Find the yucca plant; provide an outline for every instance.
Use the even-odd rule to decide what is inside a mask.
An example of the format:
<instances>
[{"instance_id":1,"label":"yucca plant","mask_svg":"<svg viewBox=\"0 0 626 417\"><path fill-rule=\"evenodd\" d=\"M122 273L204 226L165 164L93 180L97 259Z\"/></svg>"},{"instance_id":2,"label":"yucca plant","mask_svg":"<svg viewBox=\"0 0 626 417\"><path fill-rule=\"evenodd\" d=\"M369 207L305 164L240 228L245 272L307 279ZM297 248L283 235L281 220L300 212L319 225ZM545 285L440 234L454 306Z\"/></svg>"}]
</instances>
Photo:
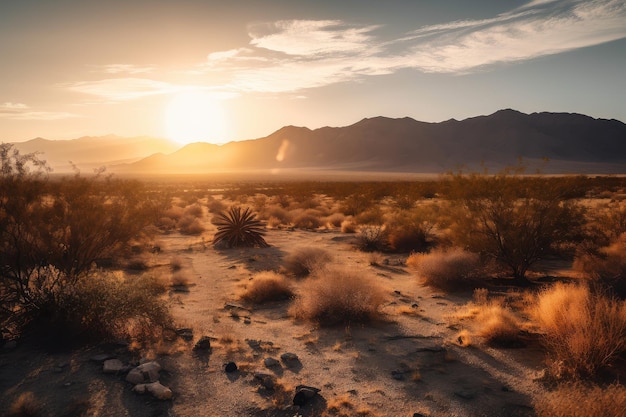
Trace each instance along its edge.
<instances>
[{"instance_id":1,"label":"yucca plant","mask_svg":"<svg viewBox=\"0 0 626 417\"><path fill-rule=\"evenodd\" d=\"M265 233L262 223L255 218L255 214L247 207L242 211L241 207L232 207L226 212L219 213L214 223L218 230L213 239L213 244L223 243L228 247L269 247L263 237Z\"/></svg>"}]
</instances>

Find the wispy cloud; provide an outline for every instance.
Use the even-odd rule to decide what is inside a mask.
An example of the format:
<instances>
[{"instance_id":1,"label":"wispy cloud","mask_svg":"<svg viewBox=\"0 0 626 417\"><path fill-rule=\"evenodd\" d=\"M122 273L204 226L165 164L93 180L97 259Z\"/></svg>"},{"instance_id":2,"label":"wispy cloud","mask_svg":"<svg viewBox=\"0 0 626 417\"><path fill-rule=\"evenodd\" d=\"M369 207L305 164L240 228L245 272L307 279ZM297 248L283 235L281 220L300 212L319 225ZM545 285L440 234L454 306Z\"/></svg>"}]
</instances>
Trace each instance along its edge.
<instances>
[{"instance_id":1,"label":"wispy cloud","mask_svg":"<svg viewBox=\"0 0 626 417\"><path fill-rule=\"evenodd\" d=\"M4 102L6 103L0 104L0 118L16 120L36 120L49 121L80 117L81 116L73 113L63 112L35 111L28 106L22 103Z\"/></svg>"},{"instance_id":2,"label":"wispy cloud","mask_svg":"<svg viewBox=\"0 0 626 417\"><path fill-rule=\"evenodd\" d=\"M380 38L379 25L357 25L338 20L283 20L271 23L251 25L248 29L249 43L233 49L209 53L205 62L184 72L208 83L204 86L182 86L146 78L110 78L64 85L71 90L100 97L106 100L119 101L131 100L153 95L173 93L186 88L203 88L223 94L236 94L248 92L275 93L291 93L341 82L358 81L367 76L393 73L403 68L433 73L465 74L498 65L524 61L626 38L626 0L533 0L506 13L483 19L453 21L417 28L394 39ZM152 68L121 64L105 66L105 72L115 74L148 72Z\"/></svg>"},{"instance_id":3,"label":"wispy cloud","mask_svg":"<svg viewBox=\"0 0 626 417\"><path fill-rule=\"evenodd\" d=\"M107 64L109 65L98 66L98 71L103 72L109 74L128 74L132 75L150 73L156 70L156 66L141 66L130 64Z\"/></svg>"}]
</instances>

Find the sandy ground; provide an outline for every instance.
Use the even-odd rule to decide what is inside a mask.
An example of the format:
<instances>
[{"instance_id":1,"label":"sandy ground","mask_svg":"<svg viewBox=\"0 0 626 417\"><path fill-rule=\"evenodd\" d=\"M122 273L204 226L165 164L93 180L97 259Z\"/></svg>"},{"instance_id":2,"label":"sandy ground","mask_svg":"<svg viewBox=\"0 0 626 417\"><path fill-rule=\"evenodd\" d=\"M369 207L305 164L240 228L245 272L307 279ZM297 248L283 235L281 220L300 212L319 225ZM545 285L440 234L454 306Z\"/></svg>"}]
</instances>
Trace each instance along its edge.
<instances>
[{"instance_id":1,"label":"sandy ground","mask_svg":"<svg viewBox=\"0 0 626 417\"><path fill-rule=\"evenodd\" d=\"M471 293L450 295L436 292L419 284L414 276L402 265L403 256L387 254L388 266L370 266L370 255L355 250L352 236L333 231L269 230L266 238L270 248L216 250L205 242L213 235L210 229L201 238L173 234L160 237L160 253L151 255L151 262L167 274L170 260L178 255L183 261L182 271L190 278L187 291L170 291L173 312L180 326L194 328L194 339L188 343L178 339L143 353L143 357L156 358L163 366L161 381L172 388L175 397L170 401L160 401L132 393L122 376L102 374L99 364L90 360L96 353L109 353L128 361L139 359L122 345L98 346L68 353L45 354L25 346L0 354L0 414L7 413L8 406L20 392L33 391L41 406L39 416L317 416L331 406L342 403L349 415L410 416L533 416L532 399L544 390L538 380L543 374L543 354L533 344L517 349L495 349L476 342L473 346L463 347L454 342L464 323L454 319L454 314L471 299ZM387 288L388 300L384 307L385 319L376 324L320 328L310 323L294 321L288 314L288 301L255 307L242 304L237 295L256 271L278 269L285 255L302 245L327 249L334 257L334 262L375 277ZM290 405L295 387L300 384L318 387L321 392L303 408ZM265 368L263 360L268 357L279 358L285 352L295 353L300 360L293 365ZM253 377L256 370L275 375L279 385L275 390L267 390ZM195 352L190 348L202 336L212 336L212 349L206 353ZM226 374L223 364L230 361L238 363L239 371Z\"/></svg>"}]
</instances>

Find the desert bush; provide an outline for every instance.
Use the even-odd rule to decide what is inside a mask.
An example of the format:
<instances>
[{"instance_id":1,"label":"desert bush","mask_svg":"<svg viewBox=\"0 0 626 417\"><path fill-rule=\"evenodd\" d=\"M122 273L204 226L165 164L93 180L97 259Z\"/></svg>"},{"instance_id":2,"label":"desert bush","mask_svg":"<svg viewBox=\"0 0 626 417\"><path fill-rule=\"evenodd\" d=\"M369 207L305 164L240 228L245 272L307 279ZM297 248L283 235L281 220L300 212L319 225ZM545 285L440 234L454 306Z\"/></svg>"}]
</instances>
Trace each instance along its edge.
<instances>
[{"instance_id":1,"label":"desert bush","mask_svg":"<svg viewBox=\"0 0 626 417\"><path fill-rule=\"evenodd\" d=\"M277 224L282 225L287 225L291 223L292 219L292 213L283 208L279 206L269 206L264 210L262 214L262 218L267 219L274 218L278 220Z\"/></svg>"},{"instance_id":2,"label":"desert bush","mask_svg":"<svg viewBox=\"0 0 626 417\"><path fill-rule=\"evenodd\" d=\"M387 230L385 226L373 225L368 226L362 226L357 237L357 246L360 250L368 252L377 251L383 251L387 249Z\"/></svg>"},{"instance_id":3,"label":"desert bush","mask_svg":"<svg viewBox=\"0 0 626 417\"><path fill-rule=\"evenodd\" d=\"M184 209L184 215L186 216L190 216L198 218L200 218L204 216L204 212L202 206L197 203L186 206Z\"/></svg>"},{"instance_id":4,"label":"desert bush","mask_svg":"<svg viewBox=\"0 0 626 417\"><path fill-rule=\"evenodd\" d=\"M342 221L341 226L341 232L344 233L356 233L357 229L357 225L356 224L351 218L347 218L346 220Z\"/></svg>"},{"instance_id":5,"label":"desert bush","mask_svg":"<svg viewBox=\"0 0 626 417\"><path fill-rule=\"evenodd\" d=\"M291 274L297 277L303 277L318 269L323 268L333 260L332 255L327 251L323 249L314 247L301 247L296 249L284 258L283 267L287 273Z\"/></svg>"},{"instance_id":6,"label":"desert bush","mask_svg":"<svg viewBox=\"0 0 626 417\"><path fill-rule=\"evenodd\" d=\"M345 219L345 215L341 213L333 213L329 215L324 219L325 224L329 227L341 227L341 226Z\"/></svg>"},{"instance_id":7,"label":"desert bush","mask_svg":"<svg viewBox=\"0 0 626 417\"><path fill-rule=\"evenodd\" d=\"M153 276L147 274L123 278L110 274L95 274L88 276L71 286L65 286L62 292L57 293L55 299L48 299L39 309L31 324L34 333L48 343L72 343L76 341L129 339L141 342L151 341L160 335L162 330L171 326L172 321L168 306L161 296L165 291L165 284Z\"/></svg>"},{"instance_id":8,"label":"desert bush","mask_svg":"<svg viewBox=\"0 0 626 417\"><path fill-rule=\"evenodd\" d=\"M365 225L383 225L385 222L385 214L383 210L380 206L374 206L364 211L363 211L355 216L355 220L358 224Z\"/></svg>"},{"instance_id":9,"label":"desert bush","mask_svg":"<svg viewBox=\"0 0 626 417\"><path fill-rule=\"evenodd\" d=\"M577 252L573 266L574 270L581 272L589 279L591 283L622 298L626 298L626 234L623 234L618 240L606 247L597 248L581 246Z\"/></svg>"},{"instance_id":10,"label":"desert bush","mask_svg":"<svg viewBox=\"0 0 626 417\"><path fill-rule=\"evenodd\" d=\"M566 200L566 192L542 178L527 179L508 169L496 175L466 175L458 174L452 175L447 179L448 190L447 195L451 202L451 209L454 213L452 228L454 240L458 246L466 247L485 258L492 259L507 267L517 284L528 285L526 273L532 265L550 253L557 253L564 243L574 242L581 239L584 222L584 209L572 200Z\"/></svg>"},{"instance_id":11,"label":"desert bush","mask_svg":"<svg viewBox=\"0 0 626 417\"><path fill-rule=\"evenodd\" d=\"M371 196L364 194L352 194L345 198L341 206L342 212L346 215L352 215L356 216L373 207L375 201L373 201Z\"/></svg>"},{"instance_id":12,"label":"desert bush","mask_svg":"<svg viewBox=\"0 0 626 417\"><path fill-rule=\"evenodd\" d=\"M300 229L306 229L311 230L316 229L322 226L323 224L320 213L315 210L308 209L294 216L293 221L293 226Z\"/></svg>"},{"instance_id":13,"label":"desert bush","mask_svg":"<svg viewBox=\"0 0 626 417\"><path fill-rule=\"evenodd\" d=\"M263 237L265 233L263 225L256 217L254 213L248 208L242 211L240 207L231 207L228 212L219 214L214 222L218 230L214 237L213 243L216 244L224 243L227 247L269 247Z\"/></svg>"},{"instance_id":14,"label":"desert bush","mask_svg":"<svg viewBox=\"0 0 626 417\"><path fill-rule=\"evenodd\" d=\"M189 215L185 215L180 219L178 221L177 226L181 234L188 235L200 235L205 231L205 227L202 223L197 217Z\"/></svg>"},{"instance_id":15,"label":"desert bush","mask_svg":"<svg viewBox=\"0 0 626 417\"><path fill-rule=\"evenodd\" d=\"M247 284L245 291L241 294L241 298L246 301L258 304L273 301L280 301L289 299L293 296L293 292L290 282L282 275L272 271L264 271L258 273L253 276L252 281Z\"/></svg>"},{"instance_id":16,"label":"desert bush","mask_svg":"<svg viewBox=\"0 0 626 417\"><path fill-rule=\"evenodd\" d=\"M317 270L310 279L303 283L291 311L295 318L313 321L324 326L330 326L339 324L360 323L367 323L381 317L380 308L386 299L385 290L371 277L362 275L350 269L338 267L330 267L321 270Z\"/></svg>"},{"instance_id":17,"label":"desert bush","mask_svg":"<svg viewBox=\"0 0 626 417\"><path fill-rule=\"evenodd\" d=\"M463 250L459 248L433 250L429 253L415 253L410 255L407 259L407 265L416 271L417 274L424 284L446 291L453 291L467 288L475 283L482 270L482 266L478 255Z\"/></svg>"},{"instance_id":18,"label":"desert bush","mask_svg":"<svg viewBox=\"0 0 626 417\"><path fill-rule=\"evenodd\" d=\"M172 274L171 279L171 286L174 287L179 290L185 290L189 285L189 274L183 271L178 270Z\"/></svg>"},{"instance_id":19,"label":"desert bush","mask_svg":"<svg viewBox=\"0 0 626 417\"><path fill-rule=\"evenodd\" d=\"M618 356L626 351L626 302L613 299L601 293L593 293L586 285L558 283L538 294L536 307L530 311L542 332L546 344L550 352L551 372L556 377L592 377L600 369L611 365Z\"/></svg>"},{"instance_id":20,"label":"desert bush","mask_svg":"<svg viewBox=\"0 0 626 417\"><path fill-rule=\"evenodd\" d=\"M215 199L213 199L209 201L207 205L208 209L209 212L215 214L225 211L226 207L226 204L221 200Z\"/></svg>"},{"instance_id":21,"label":"desert bush","mask_svg":"<svg viewBox=\"0 0 626 417\"><path fill-rule=\"evenodd\" d=\"M164 212L164 216L170 219L177 221L184 216L185 212L184 208L183 208L179 206L173 206L169 208Z\"/></svg>"},{"instance_id":22,"label":"desert bush","mask_svg":"<svg viewBox=\"0 0 626 417\"><path fill-rule=\"evenodd\" d=\"M559 385L553 390L541 395L532 402L538 417L622 417L626 408L626 387L619 384L614 384L604 387L593 385L587 385L580 382Z\"/></svg>"},{"instance_id":23,"label":"desert bush","mask_svg":"<svg viewBox=\"0 0 626 417\"><path fill-rule=\"evenodd\" d=\"M479 310L475 320L477 324L477 329L476 334L484 339L488 344L503 347L519 346L520 338L521 324L519 318L507 307L496 301L492 301L484 305L479 306Z\"/></svg>"},{"instance_id":24,"label":"desert bush","mask_svg":"<svg viewBox=\"0 0 626 417\"><path fill-rule=\"evenodd\" d=\"M390 227L388 233L387 238L389 247L392 251L401 252L425 252L431 245L433 238L430 232L430 227L425 224L408 224L403 226L398 225Z\"/></svg>"}]
</instances>

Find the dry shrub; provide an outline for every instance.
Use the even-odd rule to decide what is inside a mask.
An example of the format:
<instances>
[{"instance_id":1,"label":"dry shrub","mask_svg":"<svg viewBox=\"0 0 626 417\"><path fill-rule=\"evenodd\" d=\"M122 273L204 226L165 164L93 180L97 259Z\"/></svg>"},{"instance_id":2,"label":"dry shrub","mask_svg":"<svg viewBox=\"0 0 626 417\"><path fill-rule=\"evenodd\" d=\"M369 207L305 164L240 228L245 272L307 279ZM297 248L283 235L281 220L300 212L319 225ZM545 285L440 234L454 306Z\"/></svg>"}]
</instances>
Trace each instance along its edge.
<instances>
[{"instance_id":1,"label":"dry shrub","mask_svg":"<svg viewBox=\"0 0 626 417\"><path fill-rule=\"evenodd\" d=\"M44 341L62 344L69 342L85 340L106 340L131 339L142 343L158 337L163 329L169 327L172 321L168 305L161 297L166 290L164 283L154 276L144 275L132 276L125 278L107 274L95 274L86 277L73 286L58 294L56 299L51 301L40 310L40 318L34 322L34 329Z\"/></svg>"},{"instance_id":2,"label":"dry shrub","mask_svg":"<svg viewBox=\"0 0 626 417\"><path fill-rule=\"evenodd\" d=\"M214 199L209 201L207 205L208 209L209 212L215 214L225 211L227 207L225 203L220 200Z\"/></svg>"},{"instance_id":3,"label":"dry shrub","mask_svg":"<svg viewBox=\"0 0 626 417\"><path fill-rule=\"evenodd\" d=\"M179 256L175 256L171 258L170 263L170 269L174 272L181 270L184 263L185 262L183 258Z\"/></svg>"},{"instance_id":4,"label":"dry shrub","mask_svg":"<svg viewBox=\"0 0 626 417\"><path fill-rule=\"evenodd\" d=\"M574 262L573 267L577 271L581 272L595 284L615 293L622 298L626 298L626 235L622 235L619 239L607 247L603 247L597 250L589 250L578 253Z\"/></svg>"},{"instance_id":5,"label":"dry shrub","mask_svg":"<svg viewBox=\"0 0 626 417\"><path fill-rule=\"evenodd\" d=\"M543 291L538 295L536 307L531 311L537 323L544 334L545 343L550 350L551 358L551 372L556 377L592 377L600 369L611 365L618 356L626 351L626 302L610 298L600 293L592 293L588 287L583 285L557 283L552 287Z\"/></svg>"},{"instance_id":6,"label":"dry shrub","mask_svg":"<svg viewBox=\"0 0 626 417\"><path fill-rule=\"evenodd\" d=\"M344 233L356 233L357 229L357 226L355 222L350 218L349 218L341 222L341 232Z\"/></svg>"},{"instance_id":7,"label":"dry shrub","mask_svg":"<svg viewBox=\"0 0 626 417\"><path fill-rule=\"evenodd\" d=\"M190 235L198 235L205 231L205 228L198 218L188 215L183 216L178 222L178 227L181 234Z\"/></svg>"},{"instance_id":8,"label":"dry shrub","mask_svg":"<svg viewBox=\"0 0 626 417\"><path fill-rule=\"evenodd\" d=\"M475 282L482 270L479 255L465 251L459 248L452 248L447 250L435 250L425 254L417 253L411 254L407 260L407 265L416 271L419 277L423 280L424 284L446 291L452 291L466 288Z\"/></svg>"},{"instance_id":9,"label":"dry shrub","mask_svg":"<svg viewBox=\"0 0 626 417\"><path fill-rule=\"evenodd\" d=\"M427 226L415 224L410 224L408 225L399 225L390 228L387 239L390 249L397 252L409 252L414 251L421 252L425 251L429 247L431 240Z\"/></svg>"},{"instance_id":10,"label":"dry shrub","mask_svg":"<svg viewBox=\"0 0 626 417\"><path fill-rule=\"evenodd\" d=\"M324 221L325 221L326 225L330 227L341 227L346 218L344 214L342 213L332 213L332 214L326 217Z\"/></svg>"},{"instance_id":11,"label":"dry shrub","mask_svg":"<svg viewBox=\"0 0 626 417\"><path fill-rule=\"evenodd\" d=\"M384 224L384 213L382 209L378 206L374 206L365 211L358 214L355 217L358 224L365 225L380 225Z\"/></svg>"},{"instance_id":12,"label":"dry shrub","mask_svg":"<svg viewBox=\"0 0 626 417\"><path fill-rule=\"evenodd\" d=\"M178 270L172 274L171 281L171 286L176 287L179 289L188 287L189 285L189 275L185 272Z\"/></svg>"},{"instance_id":13,"label":"dry shrub","mask_svg":"<svg viewBox=\"0 0 626 417\"><path fill-rule=\"evenodd\" d=\"M626 387L618 384L613 384L606 387L584 385L579 382L560 385L556 389L541 396L534 401L534 407L538 417L619 417L623 416L626 409Z\"/></svg>"},{"instance_id":14,"label":"dry shrub","mask_svg":"<svg viewBox=\"0 0 626 417\"><path fill-rule=\"evenodd\" d=\"M492 301L480 307L478 314L475 319L478 324L477 336L482 337L490 345L508 347L519 346L520 342L520 332L521 328L519 319L512 311L499 303Z\"/></svg>"},{"instance_id":15,"label":"dry shrub","mask_svg":"<svg viewBox=\"0 0 626 417\"><path fill-rule=\"evenodd\" d=\"M368 252L375 251L383 251L387 249L387 230L385 226L377 225L368 225L360 228L360 231L358 236L357 245L360 250Z\"/></svg>"},{"instance_id":16,"label":"dry shrub","mask_svg":"<svg viewBox=\"0 0 626 417\"><path fill-rule=\"evenodd\" d=\"M305 229L312 230L316 229L320 227L324 224L321 218L321 214L315 210L307 210L295 215L292 222L294 227L301 229Z\"/></svg>"},{"instance_id":17,"label":"dry shrub","mask_svg":"<svg viewBox=\"0 0 626 417\"><path fill-rule=\"evenodd\" d=\"M186 216L190 216L198 218L200 218L204 216L204 212L202 207L200 204L196 203L195 204L189 205L184 208L184 215Z\"/></svg>"},{"instance_id":18,"label":"dry shrub","mask_svg":"<svg viewBox=\"0 0 626 417\"><path fill-rule=\"evenodd\" d=\"M294 251L285 257L283 267L287 273L291 274L297 277L303 277L308 275L315 270L324 267L333 260L332 255L327 251L323 249L314 247L302 247L294 249Z\"/></svg>"},{"instance_id":19,"label":"dry shrub","mask_svg":"<svg viewBox=\"0 0 626 417\"><path fill-rule=\"evenodd\" d=\"M297 319L309 320L324 326L330 326L342 323L352 323L356 322L365 323L373 321L381 316L380 308L386 299L385 292L382 286L369 276L364 276L347 268L334 267L322 270L317 270L312 278L303 284L291 312Z\"/></svg>"},{"instance_id":20,"label":"dry shrub","mask_svg":"<svg viewBox=\"0 0 626 417\"><path fill-rule=\"evenodd\" d=\"M242 299L249 302L260 304L265 302L286 300L293 296L293 291L291 285L286 278L282 275L272 271L263 271L254 275L253 279L247 286L245 290L241 295Z\"/></svg>"},{"instance_id":21,"label":"dry shrub","mask_svg":"<svg viewBox=\"0 0 626 417\"><path fill-rule=\"evenodd\" d=\"M34 394L29 391L27 391L20 394L11 404L8 411L8 416L23 417L33 417L39 415L42 407L40 402L36 398Z\"/></svg>"},{"instance_id":22,"label":"dry shrub","mask_svg":"<svg viewBox=\"0 0 626 417\"><path fill-rule=\"evenodd\" d=\"M183 217L184 213L184 209L182 207L178 206L173 206L171 207L165 211L164 216L176 221Z\"/></svg>"},{"instance_id":23,"label":"dry shrub","mask_svg":"<svg viewBox=\"0 0 626 417\"><path fill-rule=\"evenodd\" d=\"M293 217L291 213L285 209L279 206L270 206L265 209L262 213L262 218L267 219L275 219L271 222L276 225L289 225L291 222Z\"/></svg>"}]
</instances>

